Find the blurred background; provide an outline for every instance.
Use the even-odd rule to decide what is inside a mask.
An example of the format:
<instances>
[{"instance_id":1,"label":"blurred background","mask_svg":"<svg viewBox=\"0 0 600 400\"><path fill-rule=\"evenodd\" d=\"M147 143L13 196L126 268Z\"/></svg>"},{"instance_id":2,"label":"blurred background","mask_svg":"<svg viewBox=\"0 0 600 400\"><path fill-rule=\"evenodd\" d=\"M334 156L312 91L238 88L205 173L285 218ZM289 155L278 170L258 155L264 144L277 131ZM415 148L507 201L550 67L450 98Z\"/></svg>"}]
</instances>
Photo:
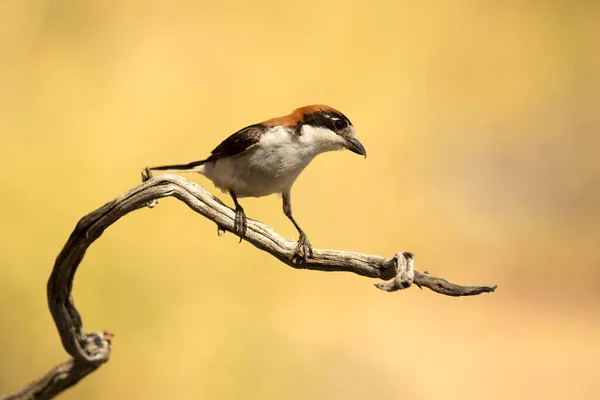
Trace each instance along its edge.
<instances>
[{"instance_id":1,"label":"blurred background","mask_svg":"<svg viewBox=\"0 0 600 400\"><path fill-rule=\"evenodd\" d=\"M294 186L294 212L315 246L392 256L397 251L414 251L417 269L463 284L499 284L497 294L453 299L415 288L391 294L375 290L372 280L350 274L297 271L230 235L218 238L215 226L174 199L164 199L157 208L139 210L116 223L91 247L75 279L74 295L88 332L106 329L116 333L110 362L63 395L63 399L191 399L480 399L600 399L600 66L600 7L598 2L534 1L305 1L300 3L262 0L252 2L24 0L0 4L0 286L0 393L12 392L67 358L46 305L45 285L57 255L80 217L139 183L143 166L204 159L221 140L246 125L288 113L299 106L321 102L339 109L351 119L369 155L366 160L347 151L317 157ZM279 197L243 200L248 217L266 222L283 235L295 238L297 233L281 211ZM187 175L226 201L232 203L201 176Z\"/></svg>"}]
</instances>

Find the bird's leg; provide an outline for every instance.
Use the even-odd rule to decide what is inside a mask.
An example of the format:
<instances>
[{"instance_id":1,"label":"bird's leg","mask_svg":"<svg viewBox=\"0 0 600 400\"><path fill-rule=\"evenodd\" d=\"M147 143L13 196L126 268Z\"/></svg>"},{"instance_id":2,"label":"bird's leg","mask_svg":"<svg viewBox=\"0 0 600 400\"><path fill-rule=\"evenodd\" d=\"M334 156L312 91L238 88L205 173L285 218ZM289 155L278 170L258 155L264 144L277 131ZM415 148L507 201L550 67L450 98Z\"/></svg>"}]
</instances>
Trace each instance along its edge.
<instances>
[{"instance_id":1,"label":"bird's leg","mask_svg":"<svg viewBox=\"0 0 600 400\"><path fill-rule=\"evenodd\" d=\"M293 255L292 260L298 263L302 263L306 262L307 258L312 258L313 254L313 250L311 245L305 233L300 227L293 217L292 213L291 204L291 200L290 191L282 193L283 207L284 214L289 218L296 228L299 234L298 243Z\"/></svg>"},{"instance_id":2,"label":"bird's leg","mask_svg":"<svg viewBox=\"0 0 600 400\"><path fill-rule=\"evenodd\" d=\"M235 206L235 210L234 231L240 236L240 244L243 238L244 238L247 226L247 219L242 206L238 203L237 198L234 192L230 190L230 194L234 202Z\"/></svg>"}]
</instances>

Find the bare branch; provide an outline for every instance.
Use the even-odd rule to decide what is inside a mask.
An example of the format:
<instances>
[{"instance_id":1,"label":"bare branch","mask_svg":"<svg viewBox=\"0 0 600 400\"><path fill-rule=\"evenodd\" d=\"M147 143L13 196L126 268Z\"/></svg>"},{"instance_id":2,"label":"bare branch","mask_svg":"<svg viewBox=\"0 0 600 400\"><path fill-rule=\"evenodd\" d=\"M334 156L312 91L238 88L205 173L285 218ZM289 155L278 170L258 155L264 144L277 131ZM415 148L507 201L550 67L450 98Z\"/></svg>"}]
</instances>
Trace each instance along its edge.
<instances>
[{"instance_id":1,"label":"bare branch","mask_svg":"<svg viewBox=\"0 0 600 400\"><path fill-rule=\"evenodd\" d=\"M102 235L105 230L120 218L137 209L156 206L158 199L171 196L185 203L194 211L216 223L220 235L225 231L233 232L235 212L201 187L181 177L173 175L162 175L150 179L125 193L85 216L80 220L57 258L47 286L48 304L62 341L63 346L72 358L54 368L42 378L28 385L18 392L1 399L49 399L76 383L109 359L112 334L106 332L85 334L80 316L74 305L71 293L75 273L89 246ZM259 249L267 252L291 267L323 271L345 271L368 277L392 281L375 285L381 290L394 291L410 287L412 283L448 296L466 296L495 291L496 286L459 286L414 270L414 255L408 252L396 253L391 259L379 256L325 249L314 249L314 256L301 266L292 261L296 242L281 236L268 226L260 222L249 219L245 239Z\"/></svg>"}]
</instances>

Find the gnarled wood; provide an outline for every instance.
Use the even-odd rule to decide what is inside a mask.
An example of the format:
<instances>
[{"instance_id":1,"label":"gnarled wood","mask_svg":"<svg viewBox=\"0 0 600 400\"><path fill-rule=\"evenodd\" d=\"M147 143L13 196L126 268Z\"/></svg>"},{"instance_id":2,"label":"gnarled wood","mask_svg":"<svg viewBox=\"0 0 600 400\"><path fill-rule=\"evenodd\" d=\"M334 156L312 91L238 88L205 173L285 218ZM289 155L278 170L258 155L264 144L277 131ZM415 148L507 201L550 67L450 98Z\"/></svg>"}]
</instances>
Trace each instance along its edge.
<instances>
[{"instance_id":1,"label":"gnarled wood","mask_svg":"<svg viewBox=\"0 0 600 400\"><path fill-rule=\"evenodd\" d=\"M2 399L49 399L71 386L95 370L109 359L112 334L107 332L95 333L85 333L80 315L75 307L71 294L74 276L89 246L102 235L105 230L120 218L137 209L156 204L157 199L172 196L187 204L191 209L216 223L221 233L224 229L233 233L234 211L203 188L181 177L173 175L162 175L150 179L125 193L85 216L79 221L57 259L47 285L48 304L65 349L72 358L54 368L42 378L27 385L17 393L3 397ZM292 260L296 242L281 236L268 226L260 222L248 219L247 231L244 239L259 249L267 252L291 267L323 271L345 271L368 277L392 281L375 285L382 290L394 291L410 287L412 283L448 296L467 296L494 291L496 286L460 286L415 270L413 253L398 253L390 258L372 255L325 249L314 249L314 256L302 265L295 264Z\"/></svg>"}]
</instances>

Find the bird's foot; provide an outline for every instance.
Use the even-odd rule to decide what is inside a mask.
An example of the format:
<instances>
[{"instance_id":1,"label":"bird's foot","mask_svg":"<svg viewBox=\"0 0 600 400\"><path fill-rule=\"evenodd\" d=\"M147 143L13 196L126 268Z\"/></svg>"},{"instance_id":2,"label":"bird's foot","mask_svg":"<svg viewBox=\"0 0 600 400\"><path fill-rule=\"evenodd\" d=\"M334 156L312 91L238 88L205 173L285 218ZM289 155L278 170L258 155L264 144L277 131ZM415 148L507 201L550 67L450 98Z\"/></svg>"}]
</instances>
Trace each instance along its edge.
<instances>
[{"instance_id":1,"label":"bird's foot","mask_svg":"<svg viewBox=\"0 0 600 400\"><path fill-rule=\"evenodd\" d=\"M306 235L301 231L298 241L297 246L292 257L292 261L298 264L302 264L306 262L308 258L313 258L313 249Z\"/></svg>"},{"instance_id":2,"label":"bird's foot","mask_svg":"<svg viewBox=\"0 0 600 400\"><path fill-rule=\"evenodd\" d=\"M149 167L145 167L143 171L141 172L142 182L143 183L147 181L153 177L152 171L151 171Z\"/></svg>"},{"instance_id":3,"label":"bird's foot","mask_svg":"<svg viewBox=\"0 0 600 400\"><path fill-rule=\"evenodd\" d=\"M235 213L234 227L234 231L240 238L240 244L246 233L247 225L247 220L246 216L242 207L241 206L236 208Z\"/></svg>"},{"instance_id":4,"label":"bird's foot","mask_svg":"<svg viewBox=\"0 0 600 400\"><path fill-rule=\"evenodd\" d=\"M145 167L145 169L141 172L142 182L143 183L144 183L152 178L153 176L151 169L149 167ZM158 204L158 200L154 199L144 205L149 208L153 208L154 207Z\"/></svg>"}]
</instances>

